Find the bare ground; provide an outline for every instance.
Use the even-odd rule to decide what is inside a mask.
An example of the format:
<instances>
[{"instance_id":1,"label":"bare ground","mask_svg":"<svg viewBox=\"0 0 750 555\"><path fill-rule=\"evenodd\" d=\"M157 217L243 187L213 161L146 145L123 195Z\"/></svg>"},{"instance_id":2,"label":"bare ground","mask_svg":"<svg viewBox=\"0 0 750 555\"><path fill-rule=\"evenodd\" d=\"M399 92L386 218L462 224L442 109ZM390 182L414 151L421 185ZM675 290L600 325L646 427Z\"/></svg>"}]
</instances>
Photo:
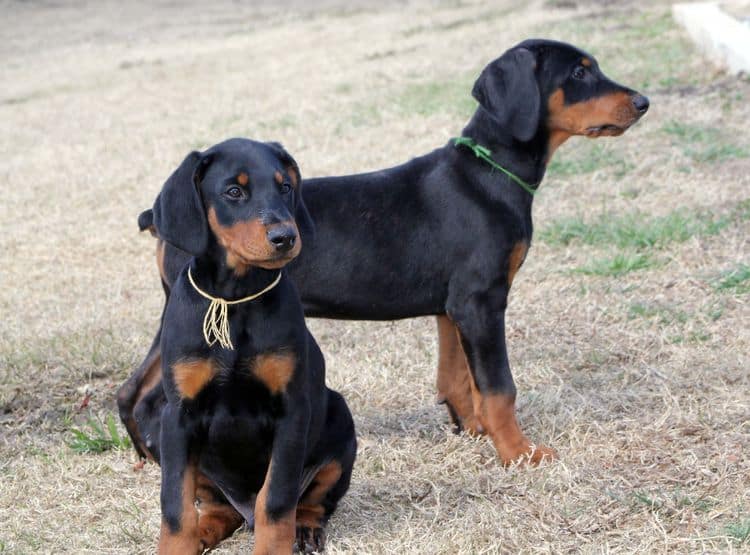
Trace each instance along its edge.
<instances>
[{"instance_id":1,"label":"bare ground","mask_svg":"<svg viewBox=\"0 0 750 555\"><path fill-rule=\"evenodd\" d=\"M157 466L133 471L134 453L124 449L78 455L68 446L73 428L87 429L87 419L115 413L114 392L143 356L153 335L162 301L150 237L138 235L134 221L187 151L236 135L284 142L309 177L387 167L434 148L459 132L471 110L470 85L484 64L524 37L543 36L574 42L592 52L608 75L649 95L653 106L645 120L618 140L572 141L560 149L534 206L538 238L514 286L508 317L511 361L518 384L520 420L528 435L559 450L560 460L537 469L500 467L488 442L452 434L443 408L434 405L435 329L430 318L390 323L309 322L327 357L330 385L344 393L354 413L361 445L352 485L330 527L329 553L748 552L750 532L750 423L748 282L750 214L750 84L746 78L729 78L700 57L670 20L668 4L553 2L431 2L238 4L1 2L0 181L0 553L153 553L159 520ZM603 221L613 229L611 237L560 239L571 220L590 230ZM676 214L682 214L677 235L656 231L656 241L632 240ZM247 552L252 537L242 530L220 547L222 553ZM617 223L630 215L638 224L629 231ZM94 392L88 407L79 409L85 390Z\"/></svg>"}]
</instances>

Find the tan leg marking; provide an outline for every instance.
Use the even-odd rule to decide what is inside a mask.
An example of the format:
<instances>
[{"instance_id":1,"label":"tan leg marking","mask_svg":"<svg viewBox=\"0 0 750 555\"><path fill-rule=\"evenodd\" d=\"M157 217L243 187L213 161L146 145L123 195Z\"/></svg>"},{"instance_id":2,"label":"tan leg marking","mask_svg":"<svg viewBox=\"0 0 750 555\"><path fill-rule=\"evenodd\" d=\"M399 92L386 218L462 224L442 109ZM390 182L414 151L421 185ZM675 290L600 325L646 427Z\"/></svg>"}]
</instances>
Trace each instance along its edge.
<instances>
[{"instance_id":1,"label":"tan leg marking","mask_svg":"<svg viewBox=\"0 0 750 555\"><path fill-rule=\"evenodd\" d=\"M529 463L536 465L544 459L551 460L556 458L556 451L541 445L532 450L532 444L522 432L516 418L515 409L515 398L507 395L497 394L483 395L478 389L470 371L468 374L475 419L483 431L489 435L503 464L508 465L525 455L530 455ZM468 369L468 360L464 360Z\"/></svg>"},{"instance_id":2,"label":"tan leg marking","mask_svg":"<svg viewBox=\"0 0 750 555\"><path fill-rule=\"evenodd\" d=\"M525 259L529 244L524 241L520 241L514 245L509 257L508 274L508 286L510 287L518 270L519 270Z\"/></svg>"},{"instance_id":3,"label":"tan leg marking","mask_svg":"<svg viewBox=\"0 0 750 555\"><path fill-rule=\"evenodd\" d=\"M522 432L516 418L515 407L515 397L507 395L499 394L481 395L472 378L471 382L475 413L490 437L503 464L507 466L525 455L530 455L528 462L533 465L537 465L544 459L549 461L556 458L555 451L542 445L537 445L534 450L531 442Z\"/></svg>"},{"instance_id":4,"label":"tan leg marking","mask_svg":"<svg viewBox=\"0 0 750 555\"><path fill-rule=\"evenodd\" d=\"M182 487L183 500L179 531L172 532L168 524L162 519L158 549L159 555L182 555L201 554L204 548L200 541L198 529L198 512L195 506L196 480L196 471L195 466L191 465L185 469Z\"/></svg>"},{"instance_id":5,"label":"tan leg marking","mask_svg":"<svg viewBox=\"0 0 750 555\"><path fill-rule=\"evenodd\" d=\"M470 381L471 379L468 363L455 325L446 315L436 316L438 328L439 355L438 362L437 385L439 400L447 402L459 420L458 424L469 433L480 435L483 431L474 415Z\"/></svg>"},{"instance_id":6,"label":"tan leg marking","mask_svg":"<svg viewBox=\"0 0 750 555\"><path fill-rule=\"evenodd\" d=\"M324 515L325 511L322 503L327 493L336 485L342 474L342 469L340 464L336 461L331 461L318 472L308 490L300 500L296 512L296 516L297 526L304 526L310 528L319 528L323 526L322 519Z\"/></svg>"},{"instance_id":7,"label":"tan leg marking","mask_svg":"<svg viewBox=\"0 0 750 555\"><path fill-rule=\"evenodd\" d=\"M229 536L242 525L244 518L221 495L211 480L202 473L198 473L197 482L196 497L199 501L198 510L199 515L198 524L198 533L204 548L209 549L213 548L221 541Z\"/></svg>"},{"instance_id":8,"label":"tan leg marking","mask_svg":"<svg viewBox=\"0 0 750 555\"><path fill-rule=\"evenodd\" d=\"M257 496L255 508L255 542L254 555L275 555L291 553L295 542L295 511L292 510L287 514L275 519L271 519L267 512L267 501L273 464L270 463L263 486Z\"/></svg>"}]
</instances>

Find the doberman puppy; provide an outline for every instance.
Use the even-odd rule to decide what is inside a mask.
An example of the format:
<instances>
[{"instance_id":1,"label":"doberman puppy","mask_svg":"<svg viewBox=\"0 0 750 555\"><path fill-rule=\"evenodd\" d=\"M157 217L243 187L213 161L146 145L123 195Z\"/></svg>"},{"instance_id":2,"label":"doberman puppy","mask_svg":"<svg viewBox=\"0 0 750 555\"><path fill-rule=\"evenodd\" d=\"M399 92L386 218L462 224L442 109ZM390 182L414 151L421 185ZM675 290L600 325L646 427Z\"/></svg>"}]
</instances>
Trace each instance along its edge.
<instances>
[{"instance_id":1,"label":"doberman puppy","mask_svg":"<svg viewBox=\"0 0 750 555\"><path fill-rule=\"evenodd\" d=\"M507 464L524 456L531 464L555 455L553 449L533 444L522 432L515 415L516 390L509 365L505 337L505 313L510 287L527 254L532 236L532 200L554 151L571 136L620 136L648 110L648 98L605 77L594 57L566 43L534 39L520 43L489 64L478 77L472 92L479 105L460 138L430 153L393 168L364 174L306 180L305 201L317 224L316 238L290 266L290 275L299 287L306 315L326 318L383 320L436 315L439 335L438 392L457 428L489 435L502 461ZM153 424L151 403L158 403L158 347L156 343L119 395L121 414L137 445ZM166 292L187 257L160 239L156 255ZM153 227L149 211L140 215L141 228Z\"/></svg>"},{"instance_id":2,"label":"doberman puppy","mask_svg":"<svg viewBox=\"0 0 750 555\"><path fill-rule=\"evenodd\" d=\"M342 397L325 386L324 357L305 325L297 289L282 268L301 252L300 228L309 237L312 225L301 196L299 168L290 155L278 144L231 139L202 152L191 152L164 185L153 207L153 220L164 240L192 256L175 276L162 320L160 346L163 393L143 447L162 465L160 553L179 554L200 553L233 532L245 520L254 525L256 554L291 553L295 544L305 553L323 549L325 524L349 485L357 445L352 417Z\"/></svg>"}]
</instances>

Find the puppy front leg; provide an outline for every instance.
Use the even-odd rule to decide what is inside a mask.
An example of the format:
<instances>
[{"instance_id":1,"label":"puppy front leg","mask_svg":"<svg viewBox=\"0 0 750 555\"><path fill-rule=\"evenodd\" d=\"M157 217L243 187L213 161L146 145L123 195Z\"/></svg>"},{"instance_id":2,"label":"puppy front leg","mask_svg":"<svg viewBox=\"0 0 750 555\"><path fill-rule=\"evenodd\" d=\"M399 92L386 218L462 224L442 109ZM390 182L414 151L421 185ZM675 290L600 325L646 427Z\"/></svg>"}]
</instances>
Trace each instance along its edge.
<instances>
[{"instance_id":1,"label":"puppy front leg","mask_svg":"<svg viewBox=\"0 0 750 555\"><path fill-rule=\"evenodd\" d=\"M189 434L184 417L180 408L168 403L162 413L160 442L161 446L161 467L162 471L161 498L162 521L159 543L159 555L201 554L204 548L201 542L198 524L198 513L195 505L196 477L197 472L195 462L190 460L189 443Z\"/></svg>"},{"instance_id":2,"label":"puppy front leg","mask_svg":"<svg viewBox=\"0 0 750 555\"><path fill-rule=\"evenodd\" d=\"M494 306L481 296L470 296L455 305L452 316L458 328L471 373L470 385L472 393L475 417L492 440L502 462L507 466L525 455L531 464L537 464L545 459L555 459L555 451L542 445L534 445L522 431L517 421L515 408L516 390L508 360L505 338L505 292L501 292L500 300Z\"/></svg>"},{"instance_id":3,"label":"puppy front leg","mask_svg":"<svg viewBox=\"0 0 750 555\"><path fill-rule=\"evenodd\" d=\"M255 545L254 554L259 555L268 555L291 554L295 541L295 512L300 493L300 483L305 457L310 414L310 408L308 399L294 401L290 399L287 406L290 411L279 423L276 428L271 458L264 483L256 499L255 512Z\"/></svg>"}]
</instances>

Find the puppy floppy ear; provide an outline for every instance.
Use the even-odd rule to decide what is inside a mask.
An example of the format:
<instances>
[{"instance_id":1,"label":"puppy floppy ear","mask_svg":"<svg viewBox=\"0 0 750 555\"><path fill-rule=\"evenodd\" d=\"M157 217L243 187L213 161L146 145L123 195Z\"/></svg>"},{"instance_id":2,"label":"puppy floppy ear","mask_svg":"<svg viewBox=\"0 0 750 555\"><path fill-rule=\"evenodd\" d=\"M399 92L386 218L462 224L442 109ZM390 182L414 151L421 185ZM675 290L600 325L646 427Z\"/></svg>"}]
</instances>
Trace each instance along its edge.
<instances>
[{"instance_id":1,"label":"puppy floppy ear","mask_svg":"<svg viewBox=\"0 0 750 555\"><path fill-rule=\"evenodd\" d=\"M198 188L199 181L210 163L210 159L195 151L190 153L164 184L153 205L153 223L162 239L187 252L196 256L200 255L207 249L209 236L208 225L205 211Z\"/></svg>"},{"instance_id":2,"label":"puppy floppy ear","mask_svg":"<svg viewBox=\"0 0 750 555\"><path fill-rule=\"evenodd\" d=\"M314 236L315 230L314 223L304 203L302 191L302 179L298 164L294 159L283 147L280 143L276 142L267 143L274 151L284 166L292 181L296 196L295 216L295 220L300 233L304 239L310 239Z\"/></svg>"},{"instance_id":3,"label":"puppy floppy ear","mask_svg":"<svg viewBox=\"0 0 750 555\"><path fill-rule=\"evenodd\" d=\"M508 51L484 69L475 83L472 92L474 97L498 125L509 130L515 138L523 142L528 141L535 135L539 124L541 97L535 76L536 60L534 54L526 48L516 48Z\"/></svg>"}]
</instances>

